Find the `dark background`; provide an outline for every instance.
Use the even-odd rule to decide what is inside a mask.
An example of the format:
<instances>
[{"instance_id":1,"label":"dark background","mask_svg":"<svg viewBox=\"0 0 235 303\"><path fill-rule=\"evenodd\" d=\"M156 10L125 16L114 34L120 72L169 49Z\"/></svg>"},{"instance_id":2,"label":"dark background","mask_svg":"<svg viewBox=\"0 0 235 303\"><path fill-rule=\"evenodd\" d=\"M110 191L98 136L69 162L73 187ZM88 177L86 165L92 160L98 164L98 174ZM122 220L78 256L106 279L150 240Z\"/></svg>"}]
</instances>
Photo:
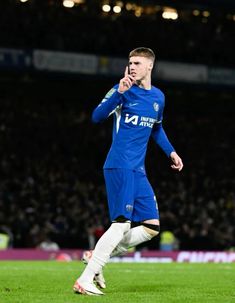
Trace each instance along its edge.
<instances>
[{"instance_id":1,"label":"dark background","mask_svg":"<svg viewBox=\"0 0 235 303\"><path fill-rule=\"evenodd\" d=\"M12 234L12 247L35 247L48 236L63 248L89 248L89 236L94 234L96 240L109 225L102 167L111 142L112 118L97 126L91 123L91 112L111 87L119 81L118 77L71 75L0 69L0 226ZM160 210L162 231L171 230L179 240L179 248L189 250L227 250L235 247L235 199L234 162L235 156L234 137L235 91L233 86L179 83L155 80L152 84L159 87L166 94L166 104L164 118L164 127L172 143L186 165L180 174L171 170L169 161L158 147L150 140L146 161L146 167L150 181L156 193ZM60 1L31 1L24 3L11 0L0 4L0 48L8 48L29 50L36 49L47 49L127 58L129 51L138 46L152 47L159 61L184 62L218 67L235 68L234 52L235 22L235 7L231 1L159 1L158 5L170 5L179 9L179 19L175 21L163 20L160 13L144 14L138 18L131 12L125 10L119 15L101 13L101 1L87 1L71 9L64 9ZM191 13L195 9L211 11L211 16L206 20L201 14L198 18ZM159 249L159 238L145 245L149 249ZM132 1L141 6L152 5L154 1Z\"/></svg>"}]
</instances>

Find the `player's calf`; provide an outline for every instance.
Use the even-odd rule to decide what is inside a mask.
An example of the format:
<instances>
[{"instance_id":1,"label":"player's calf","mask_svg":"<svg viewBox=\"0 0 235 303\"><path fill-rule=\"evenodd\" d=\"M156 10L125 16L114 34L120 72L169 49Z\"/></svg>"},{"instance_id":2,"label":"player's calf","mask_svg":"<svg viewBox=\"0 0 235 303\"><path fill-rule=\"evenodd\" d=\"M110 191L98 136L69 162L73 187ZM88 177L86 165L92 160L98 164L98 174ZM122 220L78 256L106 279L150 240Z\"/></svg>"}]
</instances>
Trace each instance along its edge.
<instances>
[{"instance_id":1,"label":"player's calf","mask_svg":"<svg viewBox=\"0 0 235 303\"><path fill-rule=\"evenodd\" d=\"M127 252L129 248L134 247L140 244L150 240L154 237L157 236L160 230L159 224L154 224L142 223L139 226L132 228L127 232L122 240L117 246L112 253L111 257L122 255L126 253Z\"/></svg>"},{"instance_id":2,"label":"player's calf","mask_svg":"<svg viewBox=\"0 0 235 303\"><path fill-rule=\"evenodd\" d=\"M160 231L160 226L161 225L157 224L141 223L141 224L144 228L145 230L151 237L152 238L158 235Z\"/></svg>"}]
</instances>

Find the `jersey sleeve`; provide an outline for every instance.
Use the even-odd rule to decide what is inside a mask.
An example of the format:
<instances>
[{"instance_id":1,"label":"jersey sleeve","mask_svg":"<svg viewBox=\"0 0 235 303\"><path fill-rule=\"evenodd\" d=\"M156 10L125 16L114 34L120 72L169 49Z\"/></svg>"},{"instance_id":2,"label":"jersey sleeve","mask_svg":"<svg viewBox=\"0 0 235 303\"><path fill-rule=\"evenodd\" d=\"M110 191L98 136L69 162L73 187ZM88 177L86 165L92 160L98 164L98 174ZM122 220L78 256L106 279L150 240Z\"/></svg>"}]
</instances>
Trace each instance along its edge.
<instances>
[{"instance_id":1,"label":"jersey sleeve","mask_svg":"<svg viewBox=\"0 0 235 303\"><path fill-rule=\"evenodd\" d=\"M163 115L164 108L165 104L165 97L163 93L162 96L162 102L158 112L158 117L157 121L153 127L151 135L156 143L164 152L167 156L168 157L170 156L171 152L175 151L174 147L171 144L166 134L162 125Z\"/></svg>"},{"instance_id":2,"label":"jersey sleeve","mask_svg":"<svg viewBox=\"0 0 235 303\"><path fill-rule=\"evenodd\" d=\"M110 116L121 103L122 105L123 99L122 94L118 92L118 85L116 85L107 93L101 102L94 110L92 114L92 120L94 123L98 123L101 122Z\"/></svg>"},{"instance_id":3,"label":"jersey sleeve","mask_svg":"<svg viewBox=\"0 0 235 303\"><path fill-rule=\"evenodd\" d=\"M164 151L168 158L170 156L171 152L175 151L174 147L171 144L163 128L162 123L157 123L159 124L155 124L154 126L151 134L154 140L159 147Z\"/></svg>"}]
</instances>

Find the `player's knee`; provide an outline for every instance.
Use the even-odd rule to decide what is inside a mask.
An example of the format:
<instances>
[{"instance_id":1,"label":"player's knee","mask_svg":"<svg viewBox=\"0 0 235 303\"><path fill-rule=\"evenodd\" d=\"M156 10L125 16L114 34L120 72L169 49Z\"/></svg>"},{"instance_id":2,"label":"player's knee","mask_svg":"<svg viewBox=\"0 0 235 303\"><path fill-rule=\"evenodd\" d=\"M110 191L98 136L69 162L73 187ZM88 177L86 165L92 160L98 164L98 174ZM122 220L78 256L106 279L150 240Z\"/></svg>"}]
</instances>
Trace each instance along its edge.
<instances>
[{"instance_id":1,"label":"player's knee","mask_svg":"<svg viewBox=\"0 0 235 303\"><path fill-rule=\"evenodd\" d=\"M143 226L145 230L151 237L152 238L158 235L160 231L160 225L154 224L142 223Z\"/></svg>"},{"instance_id":2,"label":"player's knee","mask_svg":"<svg viewBox=\"0 0 235 303\"><path fill-rule=\"evenodd\" d=\"M124 217L124 216L120 216L118 217L114 220L112 224L112 228L113 228L120 231L121 232L125 233L129 231L130 227L131 227L130 220Z\"/></svg>"}]
</instances>

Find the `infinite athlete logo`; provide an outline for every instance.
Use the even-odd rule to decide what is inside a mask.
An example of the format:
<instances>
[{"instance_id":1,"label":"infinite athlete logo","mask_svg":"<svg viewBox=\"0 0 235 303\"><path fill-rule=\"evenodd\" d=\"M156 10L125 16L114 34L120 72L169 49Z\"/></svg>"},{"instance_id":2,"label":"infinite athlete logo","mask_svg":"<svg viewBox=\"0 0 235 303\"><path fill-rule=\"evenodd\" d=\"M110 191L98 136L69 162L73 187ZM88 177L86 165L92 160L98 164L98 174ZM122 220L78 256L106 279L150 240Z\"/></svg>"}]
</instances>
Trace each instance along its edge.
<instances>
[{"instance_id":1,"label":"infinite athlete logo","mask_svg":"<svg viewBox=\"0 0 235 303\"><path fill-rule=\"evenodd\" d=\"M133 123L131 124L136 125L152 128L154 123L156 122L156 119L148 117L141 116L140 118L138 115L129 116L131 115L127 114L126 114L124 122L127 123Z\"/></svg>"}]
</instances>

